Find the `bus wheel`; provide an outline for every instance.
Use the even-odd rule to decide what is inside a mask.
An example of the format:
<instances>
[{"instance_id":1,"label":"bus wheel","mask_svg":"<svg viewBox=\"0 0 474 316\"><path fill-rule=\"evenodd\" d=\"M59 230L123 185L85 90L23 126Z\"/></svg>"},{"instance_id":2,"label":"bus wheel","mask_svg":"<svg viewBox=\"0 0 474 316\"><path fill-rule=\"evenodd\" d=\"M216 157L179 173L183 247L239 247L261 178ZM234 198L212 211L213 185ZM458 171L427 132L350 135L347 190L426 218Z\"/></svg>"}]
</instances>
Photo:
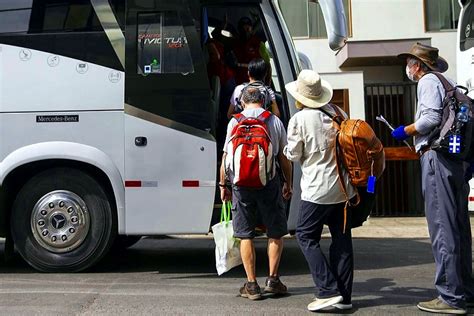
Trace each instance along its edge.
<instances>
[{"instance_id":1,"label":"bus wheel","mask_svg":"<svg viewBox=\"0 0 474 316\"><path fill-rule=\"evenodd\" d=\"M73 272L86 269L100 260L109 249L114 239L116 231L113 207L102 187L93 177L76 169L64 168L56 168L44 171L32 177L19 192L13 204L11 219L11 229L14 242L22 257L35 269L46 272Z\"/></svg>"}]
</instances>

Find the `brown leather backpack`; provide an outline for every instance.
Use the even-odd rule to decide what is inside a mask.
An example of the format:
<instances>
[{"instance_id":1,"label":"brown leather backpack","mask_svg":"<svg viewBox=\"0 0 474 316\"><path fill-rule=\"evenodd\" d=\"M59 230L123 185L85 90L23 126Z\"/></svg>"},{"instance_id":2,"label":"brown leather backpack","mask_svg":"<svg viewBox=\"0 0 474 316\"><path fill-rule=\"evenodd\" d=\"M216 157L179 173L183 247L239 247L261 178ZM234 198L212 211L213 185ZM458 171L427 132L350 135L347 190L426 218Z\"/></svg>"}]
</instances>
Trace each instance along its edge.
<instances>
[{"instance_id":1,"label":"brown leather backpack","mask_svg":"<svg viewBox=\"0 0 474 316\"><path fill-rule=\"evenodd\" d=\"M351 184L356 187L366 187L368 182L369 176L373 175L378 179L382 174L385 168L385 156L382 144L368 123L359 119L346 119L337 106L330 104L336 113L335 116L320 108L321 111L330 117L334 121L334 125L338 131L336 138L336 156L338 173L341 187L346 197L346 204L344 216L344 232L346 227L347 207L354 207L358 206L361 200L359 190L356 202L350 201L343 179L341 165L348 173ZM361 217L367 217L370 212L370 208L367 214Z\"/></svg>"},{"instance_id":2,"label":"brown leather backpack","mask_svg":"<svg viewBox=\"0 0 474 316\"><path fill-rule=\"evenodd\" d=\"M385 157L382 143L376 136L369 124L362 120L358 119L345 119L338 107L331 104L337 115L331 115L322 109L322 111L332 118L338 131L336 139L336 153L338 164L342 163L343 167L349 174L351 184L357 187L366 186L369 176L373 175L379 178L385 169Z\"/></svg>"}]
</instances>

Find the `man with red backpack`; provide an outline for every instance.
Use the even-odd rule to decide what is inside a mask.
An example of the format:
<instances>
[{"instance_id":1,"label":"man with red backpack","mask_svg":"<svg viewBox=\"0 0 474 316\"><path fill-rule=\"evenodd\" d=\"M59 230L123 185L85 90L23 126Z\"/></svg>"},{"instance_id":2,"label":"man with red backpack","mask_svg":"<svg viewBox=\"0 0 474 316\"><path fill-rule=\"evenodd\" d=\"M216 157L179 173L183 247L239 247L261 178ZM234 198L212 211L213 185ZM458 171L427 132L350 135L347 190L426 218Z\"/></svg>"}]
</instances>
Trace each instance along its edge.
<instances>
[{"instance_id":1,"label":"man with red backpack","mask_svg":"<svg viewBox=\"0 0 474 316\"><path fill-rule=\"evenodd\" d=\"M242 94L243 111L232 118L228 126L220 175L221 200L226 201L232 199L232 221L234 232L234 237L241 239L240 250L244 267L247 275L247 281L240 290L240 296L254 300L261 299L261 290L256 280L255 263L255 250L253 242L258 214L267 229L268 242L269 274L265 284L265 292L276 294L287 294L287 288L279 279L278 269L283 247L282 237L287 234L287 222L285 206L283 198L287 199L291 197L292 170L290 162L284 157L282 151L286 143L286 132L283 124L278 117L263 109L264 97L258 88L248 87ZM276 162L278 162L284 177L282 188L279 175L276 171ZM231 182L232 186L231 191L227 185L226 180Z\"/></svg>"}]
</instances>

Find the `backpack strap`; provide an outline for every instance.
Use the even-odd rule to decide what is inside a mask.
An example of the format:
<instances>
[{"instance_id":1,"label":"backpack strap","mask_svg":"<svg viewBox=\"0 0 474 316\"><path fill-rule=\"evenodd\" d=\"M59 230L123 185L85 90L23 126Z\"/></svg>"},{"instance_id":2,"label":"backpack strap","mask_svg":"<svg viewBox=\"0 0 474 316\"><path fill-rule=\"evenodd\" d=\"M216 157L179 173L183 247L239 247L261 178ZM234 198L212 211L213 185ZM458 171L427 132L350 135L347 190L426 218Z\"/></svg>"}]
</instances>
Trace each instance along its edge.
<instances>
[{"instance_id":1,"label":"backpack strap","mask_svg":"<svg viewBox=\"0 0 474 316\"><path fill-rule=\"evenodd\" d=\"M446 93L450 91L455 90L455 88L441 73L437 72L427 72L433 74L439 79L442 84L444 89L445 89Z\"/></svg>"},{"instance_id":2,"label":"backpack strap","mask_svg":"<svg viewBox=\"0 0 474 316\"><path fill-rule=\"evenodd\" d=\"M257 118L259 120L263 122L266 122L272 115L272 113L266 110L260 114Z\"/></svg>"},{"instance_id":3,"label":"backpack strap","mask_svg":"<svg viewBox=\"0 0 474 316\"><path fill-rule=\"evenodd\" d=\"M346 203L344 208L344 212L343 233L345 233L347 226L347 211L348 207L352 207L357 206L360 202L360 196L358 191L356 195L357 199L355 203L351 202L347 192L342 171L343 165L342 167L342 162L340 157L341 153L340 142L339 144L338 138L340 134L340 130L338 131L335 138L335 149L336 165L339 179L339 183L342 191L345 197ZM334 116L325 110L321 108L318 109L328 116L340 127L345 118L343 114L335 104L329 104L336 114Z\"/></svg>"},{"instance_id":4,"label":"backpack strap","mask_svg":"<svg viewBox=\"0 0 474 316\"><path fill-rule=\"evenodd\" d=\"M340 126L342 122L343 120L344 122L344 116L336 105L330 103L327 105L330 105L333 110L334 110L336 114L334 115L330 113L322 108L318 108L318 110L319 110L328 116L335 122Z\"/></svg>"},{"instance_id":5,"label":"backpack strap","mask_svg":"<svg viewBox=\"0 0 474 316\"><path fill-rule=\"evenodd\" d=\"M341 164L342 164L340 157L341 149L340 150L340 145L338 141L338 139L339 131L336 136L335 145L336 167L339 179L339 183L342 191L345 197L346 201L344 208L343 234L344 233L345 233L347 225L347 211L348 207L353 207L357 206L360 202L360 196L358 191L356 188L356 202L354 203L351 202L349 197L347 191L344 181Z\"/></svg>"},{"instance_id":6,"label":"backpack strap","mask_svg":"<svg viewBox=\"0 0 474 316\"><path fill-rule=\"evenodd\" d=\"M236 119L236 121L239 123L246 119L246 118L243 114L239 113L232 116Z\"/></svg>"},{"instance_id":7,"label":"backpack strap","mask_svg":"<svg viewBox=\"0 0 474 316\"><path fill-rule=\"evenodd\" d=\"M439 128L435 128L429 135L428 140L428 144L430 148L436 140L440 136L444 137L451 127L455 119L455 114L451 110L446 118L444 114L440 123ZM441 104L443 112L448 104L445 100L448 98L453 98L456 92L457 86L453 86L446 78L445 76L438 72L427 72L436 76L443 86L445 93Z\"/></svg>"}]
</instances>

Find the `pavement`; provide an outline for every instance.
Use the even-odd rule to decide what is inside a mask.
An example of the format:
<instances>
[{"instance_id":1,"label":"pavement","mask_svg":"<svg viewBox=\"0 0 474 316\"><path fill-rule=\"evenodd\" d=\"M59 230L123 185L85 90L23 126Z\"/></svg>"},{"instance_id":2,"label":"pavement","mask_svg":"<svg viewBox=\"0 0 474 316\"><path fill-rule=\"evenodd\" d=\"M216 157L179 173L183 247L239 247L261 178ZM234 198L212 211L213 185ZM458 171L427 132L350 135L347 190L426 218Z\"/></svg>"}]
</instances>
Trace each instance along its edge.
<instances>
[{"instance_id":1,"label":"pavement","mask_svg":"<svg viewBox=\"0 0 474 316\"><path fill-rule=\"evenodd\" d=\"M282 281L289 287L290 295L279 298L268 297L258 302L238 297L237 293L244 280L244 271L240 265L222 276L217 276L214 264L214 243L211 236L185 236L188 237L146 238L127 250L109 255L95 267L83 273L66 274L52 273L39 273L33 270L17 255L8 264L0 260L0 315L207 315L246 315L250 314L273 315L310 315L305 306L313 299L315 292L306 262L294 238L287 237L280 270ZM424 218L371 218L363 227L354 230L355 269L353 299L354 309L343 314L368 315L428 315L415 308L417 302L431 299L436 296L433 284L434 266ZM266 240L260 237L256 242L258 282L263 285L267 271ZM322 248L327 251L331 238L322 238ZM0 259L3 253L3 243L0 239Z\"/></svg>"}]
</instances>

